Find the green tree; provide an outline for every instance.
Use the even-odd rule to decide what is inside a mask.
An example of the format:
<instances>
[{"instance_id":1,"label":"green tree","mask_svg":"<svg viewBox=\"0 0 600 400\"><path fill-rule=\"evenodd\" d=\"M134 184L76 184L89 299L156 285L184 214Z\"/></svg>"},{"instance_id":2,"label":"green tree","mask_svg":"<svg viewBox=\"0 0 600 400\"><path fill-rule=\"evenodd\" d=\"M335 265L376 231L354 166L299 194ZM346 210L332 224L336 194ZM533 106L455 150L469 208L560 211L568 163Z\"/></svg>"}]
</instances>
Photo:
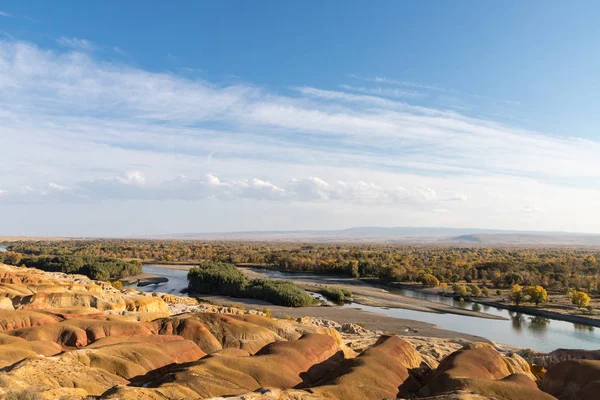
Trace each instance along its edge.
<instances>
[{"instance_id":1,"label":"green tree","mask_svg":"<svg viewBox=\"0 0 600 400\"><path fill-rule=\"evenodd\" d=\"M358 261L354 259L349 261L346 267L347 275L348 275L354 278L359 278L359 265Z\"/></svg>"},{"instance_id":2,"label":"green tree","mask_svg":"<svg viewBox=\"0 0 600 400\"><path fill-rule=\"evenodd\" d=\"M519 273L512 272L514 273L509 273L505 275L504 279L507 284L507 285L512 286L516 284L519 284L523 282L523 276Z\"/></svg>"}]
</instances>

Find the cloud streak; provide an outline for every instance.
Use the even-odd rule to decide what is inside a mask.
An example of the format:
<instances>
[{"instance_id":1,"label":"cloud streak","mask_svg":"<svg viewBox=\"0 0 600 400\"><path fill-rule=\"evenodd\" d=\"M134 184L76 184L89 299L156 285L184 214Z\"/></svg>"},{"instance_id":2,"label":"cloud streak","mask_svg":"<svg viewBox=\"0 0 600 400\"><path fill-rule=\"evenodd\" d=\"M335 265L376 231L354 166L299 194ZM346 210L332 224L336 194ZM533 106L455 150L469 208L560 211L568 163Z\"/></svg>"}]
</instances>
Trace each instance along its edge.
<instances>
[{"instance_id":1,"label":"cloud streak","mask_svg":"<svg viewBox=\"0 0 600 400\"><path fill-rule=\"evenodd\" d=\"M145 175L138 171L128 171L123 174L111 178L80 182L67 186L52 182L36 189L26 185L16 192L1 191L0 204L57 202L74 203L97 202L109 200L195 200L209 198L231 201L246 199L285 202L341 202L355 204L388 205L406 204L433 207L447 202L466 201L469 197L461 193L445 198L438 196L434 189L424 186L405 188L400 186L392 187L383 187L373 182L360 181L350 182L339 181L330 183L318 177L311 177L300 179L294 178L280 186L258 178L230 180L223 180L213 174L207 174L203 179L193 179L182 175L175 178L158 182L147 182Z\"/></svg>"}]
</instances>

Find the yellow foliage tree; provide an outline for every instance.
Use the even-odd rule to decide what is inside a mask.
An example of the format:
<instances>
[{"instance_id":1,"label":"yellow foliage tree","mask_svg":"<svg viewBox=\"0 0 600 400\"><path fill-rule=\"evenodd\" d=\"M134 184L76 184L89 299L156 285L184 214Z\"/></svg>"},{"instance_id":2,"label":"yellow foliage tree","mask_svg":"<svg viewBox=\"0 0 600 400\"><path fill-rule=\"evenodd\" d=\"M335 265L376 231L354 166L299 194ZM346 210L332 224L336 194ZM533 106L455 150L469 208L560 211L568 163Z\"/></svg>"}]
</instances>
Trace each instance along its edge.
<instances>
[{"instance_id":1,"label":"yellow foliage tree","mask_svg":"<svg viewBox=\"0 0 600 400\"><path fill-rule=\"evenodd\" d=\"M509 296L510 300L514 302L516 306L519 306L521 302L525 301L525 294L523 291L521 286L517 284L513 285L509 294Z\"/></svg>"},{"instance_id":2,"label":"yellow foliage tree","mask_svg":"<svg viewBox=\"0 0 600 400\"><path fill-rule=\"evenodd\" d=\"M481 296L481 290L476 284L472 284L470 285L469 285L468 289L471 293L472 295L476 297Z\"/></svg>"},{"instance_id":3,"label":"yellow foliage tree","mask_svg":"<svg viewBox=\"0 0 600 400\"><path fill-rule=\"evenodd\" d=\"M530 301L536 304L536 306L540 304L540 303L544 303L548 302L549 298L546 290L541 286L537 285L538 286L529 286L526 288L526 292L529 297Z\"/></svg>"},{"instance_id":4,"label":"yellow foliage tree","mask_svg":"<svg viewBox=\"0 0 600 400\"><path fill-rule=\"evenodd\" d=\"M588 294L582 291L573 291L571 294L571 299L573 304L577 306L579 308L587 307L590 303L590 298Z\"/></svg>"},{"instance_id":5,"label":"yellow foliage tree","mask_svg":"<svg viewBox=\"0 0 600 400\"><path fill-rule=\"evenodd\" d=\"M463 297L467 295L467 287L461 284L454 284L453 286L453 290L456 296L457 295Z\"/></svg>"},{"instance_id":6,"label":"yellow foliage tree","mask_svg":"<svg viewBox=\"0 0 600 400\"><path fill-rule=\"evenodd\" d=\"M434 275L430 274L424 274L419 279L421 283L425 286L437 286L441 283L440 282Z\"/></svg>"}]
</instances>

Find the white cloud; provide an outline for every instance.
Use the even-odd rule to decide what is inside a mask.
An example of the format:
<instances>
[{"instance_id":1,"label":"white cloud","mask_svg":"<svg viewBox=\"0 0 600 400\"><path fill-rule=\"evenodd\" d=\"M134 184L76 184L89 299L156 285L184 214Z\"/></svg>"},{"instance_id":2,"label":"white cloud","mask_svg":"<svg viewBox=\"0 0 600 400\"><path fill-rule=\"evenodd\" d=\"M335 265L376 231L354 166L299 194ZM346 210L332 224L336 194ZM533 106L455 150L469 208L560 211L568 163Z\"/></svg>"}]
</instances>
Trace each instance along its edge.
<instances>
[{"instance_id":1,"label":"white cloud","mask_svg":"<svg viewBox=\"0 0 600 400\"><path fill-rule=\"evenodd\" d=\"M9 12L0 11L0 17L12 17L12 14L8 13Z\"/></svg>"},{"instance_id":2,"label":"white cloud","mask_svg":"<svg viewBox=\"0 0 600 400\"><path fill-rule=\"evenodd\" d=\"M373 87L360 87L344 84L338 86L345 91L355 92L378 96L400 98L418 98L425 97L428 95L416 91L391 88Z\"/></svg>"},{"instance_id":3,"label":"white cloud","mask_svg":"<svg viewBox=\"0 0 600 400\"><path fill-rule=\"evenodd\" d=\"M600 219L595 206L600 195L600 144L596 141L546 135L455 113L397 101L392 88L383 87L384 80L375 88L341 86L339 91L308 87L297 88L288 96L247 84L224 85L168 74L154 73L130 66L99 61L75 41L74 51L48 51L26 42L0 41L0 139L3 149L3 204L28 204L32 202L86 202L119 199L183 199L256 200L283 203L293 202L339 210L339 204L364 205L363 212L380 221L406 221L406 209L448 210L447 223L463 222L488 226L523 227L520 217L528 205L535 204L553 219L533 222L553 228L600 230ZM438 225L439 214L421 217L424 224ZM413 87L420 92L429 88ZM577 210L571 205L576 197ZM586 211L588 218L578 217Z\"/></svg>"},{"instance_id":4,"label":"white cloud","mask_svg":"<svg viewBox=\"0 0 600 400\"><path fill-rule=\"evenodd\" d=\"M51 182L50 182L48 186L50 189L54 190L58 190L60 191L65 190L68 188L65 186L61 185Z\"/></svg>"},{"instance_id":5,"label":"white cloud","mask_svg":"<svg viewBox=\"0 0 600 400\"><path fill-rule=\"evenodd\" d=\"M72 37L71 38L63 36L59 38L58 37L57 41L60 45L71 48L79 50L91 50L95 47L89 40Z\"/></svg>"},{"instance_id":6,"label":"white cloud","mask_svg":"<svg viewBox=\"0 0 600 400\"><path fill-rule=\"evenodd\" d=\"M146 180L144 176L141 172L137 171L129 171L123 176L119 176L115 177L116 182L127 185L133 185L142 186L145 184Z\"/></svg>"}]
</instances>

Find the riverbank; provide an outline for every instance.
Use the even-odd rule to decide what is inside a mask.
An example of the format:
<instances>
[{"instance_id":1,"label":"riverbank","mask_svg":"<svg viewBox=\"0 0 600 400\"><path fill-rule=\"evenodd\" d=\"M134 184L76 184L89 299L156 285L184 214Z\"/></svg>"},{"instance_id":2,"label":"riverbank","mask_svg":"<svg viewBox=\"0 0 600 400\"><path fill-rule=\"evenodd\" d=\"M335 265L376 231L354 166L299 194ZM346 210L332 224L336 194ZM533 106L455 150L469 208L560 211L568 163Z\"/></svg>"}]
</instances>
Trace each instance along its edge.
<instances>
[{"instance_id":1,"label":"riverbank","mask_svg":"<svg viewBox=\"0 0 600 400\"><path fill-rule=\"evenodd\" d=\"M592 315L582 315L573 313L583 312L571 305L567 295L553 293L551 296L551 303L546 303L539 306L516 306L509 303L501 296L495 294L491 294L487 297L467 297L466 300L470 302L523 314L558 320L591 327L600 327L600 315L596 314ZM428 294L432 294L449 298L455 298L454 294L442 293L435 288L425 288L420 285L400 284L395 284L393 287L415 291L419 291ZM597 306L597 300L591 303Z\"/></svg>"},{"instance_id":2,"label":"riverbank","mask_svg":"<svg viewBox=\"0 0 600 400\"><path fill-rule=\"evenodd\" d=\"M433 337L453 339L462 339L472 341L480 341L492 343L489 339L480 336L443 329L434 324L417 320L392 317L376 313L361 310L357 308L348 308L324 306L301 307L297 308L278 306L259 300L243 298L233 298L225 296L209 295L201 295L196 297L216 304L226 305L237 304L249 309L261 311L265 308L269 309L274 317L281 318L299 318L307 316L329 319L342 323L350 323L359 324L370 330L392 333L402 336L414 336ZM156 269L172 270L179 275L192 268L192 266L180 265L168 265L151 264L143 266L155 273L146 273L128 278L133 282L158 276ZM357 285L369 288L367 284L357 280L355 285L351 285L350 289L355 293ZM248 278L255 278L264 276L253 275ZM163 290L159 284L157 291ZM419 311L419 307L415 306L415 311ZM427 310L431 313L441 313L433 311ZM410 298L406 298L409 302Z\"/></svg>"},{"instance_id":3,"label":"riverbank","mask_svg":"<svg viewBox=\"0 0 600 400\"><path fill-rule=\"evenodd\" d=\"M508 305L504 303L492 301L487 301L476 299L472 299L470 301L480 304L494 307L525 314L563 321L593 327L600 327L600 319L587 317L578 315L571 315L550 311L546 309L533 307Z\"/></svg>"},{"instance_id":4,"label":"riverbank","mask_svg":"<svg viewBox=\"0 0 600 400\"><path fill-rule=\"evenodd\" d=\"M480 336L442 329L437 325L416 320L398 318L370 312L351 307L347 308L331 306L291 307L275 306L267 302L251 299L212 295L202 295L197 297L200 300L222 305L232 305L242 306L247 309L260 311L268 307L272 316L282 319L291 318L295 319L307 316L332 320L341 324L348 323L356 324L372 331L380 331L401 336L413 336L432 337L452 339L462 339L490 343L494 343L490 340Z\"/></svg>"},{"instance_id":5,"label":"riverbank","mask_svg":"<svg viewBox=\"0 0 600 400\"><path fill-rule=\"evenodd\" d=\"M407 289L440 296L453 297L449 294L443 293L436 289L422 287L421 285L404 283L389 285L374 279L365 279L361 280L343 277L319 275L318 279L324 283L315 283L307 282L298 285L306 290L313 291L329 284L346 288L353 292L355 302L369 306L378 307L391 307L433 313L445 313L491 319L506 319L506 318L483 312L468 310L418 298L405 296L399 293L393 293L397 290ZM600 327L600 315L588 316L567 314L574 311L573 307L568 307L568 299L562 299L560 295L552 294L554 303L538 307L524 306L514 306L502 301L502 297L492 294L487 298L467 298L470 302L524 314L558 320L591 327ZM238 266L250 279L265 277L264 272L272 272L277 270L246 266ZM153 263L165 269L186 271L198 264L171 264ZM307 280L314 279L314 275L297 273L298 278L302 280L303 276L308 276ZM148 274L141 274L133 278L146 276ZM593 300L593 305L598 302Z\"/></svg>"},{"instance_id":6,"label":"riverbank","mask_svg":"<svg viewBox=\"0 0 600 400\"><path fill-rule=\"evenodd\" d=\"M502 320L507 320L507 318L483 312L468 310L448 305L391 292L385 288L377 287L363 281L350 278L323 276L319 275L319 279L325 282L321 283L311 282L315 276L308 276L303 279L303 274L295 274L295 283L302 288L308 291L317 292L327 286L332 286L341 287L350 290L353 294L354 302L360 304L373 307L378 307L397 308L416 311L440 314L453 314L487 319ZM237 267L244 272L249 279L264 278L269 276L264 273L270 270L246 267Z\"/></svg>"}]
</instances>

